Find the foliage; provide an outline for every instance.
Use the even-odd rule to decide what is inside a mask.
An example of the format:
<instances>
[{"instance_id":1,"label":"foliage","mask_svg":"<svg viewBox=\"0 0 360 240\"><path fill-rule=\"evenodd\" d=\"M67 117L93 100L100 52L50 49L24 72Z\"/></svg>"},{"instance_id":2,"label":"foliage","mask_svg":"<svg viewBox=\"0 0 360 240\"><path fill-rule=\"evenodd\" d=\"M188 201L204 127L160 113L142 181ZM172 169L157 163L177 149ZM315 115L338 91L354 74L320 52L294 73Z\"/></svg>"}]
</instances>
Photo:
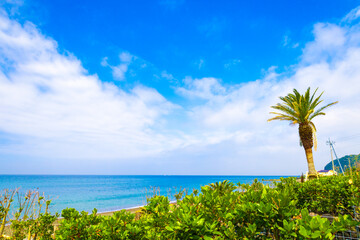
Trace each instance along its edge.
<instances>
[{"instance_id":1,"label":"foliage","mask_svg":"<svg viewBox=\"0 0 360 240\"><path fill-rule=\"evenodd\" d=\"M316 96L317 88L312 95L310 92L310 86L303 96L295 89L293 89L293 93L290 93L284 97L280 97L281 102L271 107L279 112L270 112L270 114L274 114L276 116L267 120L270 121L276 120L285 121L289 121L291 125L299 124L299 129L300 145L304 147L306 155L310 177L316 176L317 174L314 164L312 150L313 145L316 151L317 146L316 135L316 128L313 122L314 118L321 115L325 115L324 110L332 105L336 104L338 102L333 102L322 107L317 108L320 103L322 103L321 97L323 92L318 96Z\"/></svg>"},{"instance_id":2,"label":"foliage","mask_svg":"<svg viewBox=\"0 0 360 240\"><path fill-rule=\"evenodd\" d=\"M86 212L79 212L72 208L64 209L61 214L62 218L55 234L56 239L333 239L336 232L354 229L360 223L357 217L360 195L359 187L360 183L359 173L357 171L353 177L353 181L350 185L348 176L337 176L320 178L303 183L299 182L294 178L283 178L278 182L274 182L272 187L265 185L256 180L251 184L235 184L228 181L215 183L202 187L200 192L196 191L178 198L175 204L171 204L167 196L155 196L148 199L148 204L141 209L142 214L138 215L124 211L115 212L112 216L101 216L97 214L96 209L90 214ZM34 219L38 224L31 221L13 222L15 225L19 223L28 224L35 227L30 228L31 234L39 239L50 239L53 229L48 227L55 221L55 215L45 214L40 214L38 219ZM332 221L319 215L325 213L336 216ZM14 235L14 239L24 239L24 235L18 237Z\"/></svg>"},{"instance_id":3,"label":"foliage","mask_svg":"<svg viewBox=\"0 0 360 240\"><path fill-rule=\"evenodd\" d=\"M96 226L102 221L102 217L97 215L96 209L90 214L84 211L80 213L73 208L68 208L63 210L61 215L63 218L60 229L56 232L57 239L89 239L89 235L90 236L94 235L93 228L92 226ZM96 232L95 235L96 237Z\"/></svg>"},{"instance_id":4,"label":"foliage","mask_svg":"<svg viewBox=\"0 0 360 240\"><path fill-rule=\"evenodd\" d=\"M5 189L3 194L1 194L0 201L0 219L4 225L3 231L1 232L0 237L3 236L6 224L11 223L12 239L51 239L54 233L54 226L53 224L58 217L58 214L51 215L48 210L51 200L47 200L44 196L42 196L36 191L29 191L25 194L21 194L17 189L9 191ZM13 215L13 218L10 218L10 210L16 210ZM15 201L16 207L10 207Z\"/></svg>"},{"instance_id":5,"label":"foliage","mask_svg":"<svg viewBox=\"0 0 360 240\"><path fill-rule=\"evenodd\" d=\"M170 204L168 197L158 196L148 199L148 203L142 210L140 218L136 219L134 214L119 212L110 217L98 217L99 223L90 227L88 217L82 216L83 232L79 234L72 231L80 226L78 214L72 213L73 218L65 217L59 228L57 234L69 239L311 239L333 239L336 232L352 228L360 222L353 220L354 215L347 215L343 213L351 213L352 204L359 204L358 199L359 176L355 179L354 184L348 184L348 176L336 176L338 177L323 178L304 183L297 182L295 178L282 179L272 188L257 181L250 185L246 184L240 184L236 187L233 183L226 181L212 184L203 187L198 195L194 192L185 196L175 204ZM331 222L327 218L311 215L308 211L320 213L341 214ZM341 188L345 189L343 193L331 193L336 188ZM64 210L62 215L67 214L68 210ZM314 191L319 189L319 183L321 191ZM305 195L307 189L309 194Z\"/></svg>"},{"instance_id":6,"label":"foliage","mask_svg":"<svg viewBox=\"0 0 360 240\"><path fill-rule=\"evenodd\" d=\"M283 102L271 107L272 108L281 112L282 113L272 112L270 113L277 115L267 121L278 120L282 120L289 121L293 124L299 124L303 123L305 124L309 123L315 130L315 127L312 121L315 117L326 114L322 111L332 105L336 104L337 102L330 103L316 110L314 109L324 100L320 100L321 97L323 93L323 91L319 96L315 97L317 90L317 88L311 96L310 91L310 86L303 96L295 89L293 89L293 94L291 93L284 97L279 98Z\"/></svg>"},{"instance_id":7,"label":"foliage","mask_svg":"<svg viewBox=\"0 0 360 240\"><path fill-rule=\"evenodd\" d=\"M5 189L0 195L0 218L1 222L0 229L0 238L3 234L5 229L6 224L9 222L9 216L10 207L14 199L14 197L18 189L12 190Z\"/></svg>"},{"instance_id":8,"label":"foliage","mask_svg":"<svg viewBox=\"0 0 360 240\"><path fill-rule=\"evenodd\" d=\"M58 217L58 214L53 215L46 213L42 213L34 219L23 220L11 220L11 227L13 231L13 239L25 239L27 236L27 239L31 238L36 239L44 239L42 240L52 239L54 232L54 226L53 224Z\"/></svg>"}]
</instances>

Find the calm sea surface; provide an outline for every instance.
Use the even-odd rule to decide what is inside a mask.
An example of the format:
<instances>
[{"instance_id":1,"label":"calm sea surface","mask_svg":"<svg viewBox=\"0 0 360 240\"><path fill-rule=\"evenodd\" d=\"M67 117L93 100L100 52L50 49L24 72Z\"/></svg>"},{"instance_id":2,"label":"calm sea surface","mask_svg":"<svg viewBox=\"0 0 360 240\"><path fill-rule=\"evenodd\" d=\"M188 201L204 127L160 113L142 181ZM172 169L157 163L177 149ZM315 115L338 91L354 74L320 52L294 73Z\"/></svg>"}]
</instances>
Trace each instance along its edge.
<instances>
[{"instance_id":1,"label":"calm sea surface","mask_svg":"<svg viewBox=\"0 0 360 240\"><path fill-rule=\"evenodd\" d=\"M63 208L72 207L80 211L92 211L93 208L97 208L99 212L109 211L138 206L146 204L146 195L151 196L155 188L160 190L160 195L172 196L181 189L187 189L190 193L194 189L200 189L200 187L210 183L227 180L237 183L251 183L256 177L258 180L278 178L282 176L108 176L99 176L95 175L87 176L81 175L77 176L63 175L0 175L0 190L20 188L20 192L24 192L28 190L37 190L41 193L45 193L45 196L49 196L52 201L51 213L60 212Z\"/></svg>"}]
</instances>

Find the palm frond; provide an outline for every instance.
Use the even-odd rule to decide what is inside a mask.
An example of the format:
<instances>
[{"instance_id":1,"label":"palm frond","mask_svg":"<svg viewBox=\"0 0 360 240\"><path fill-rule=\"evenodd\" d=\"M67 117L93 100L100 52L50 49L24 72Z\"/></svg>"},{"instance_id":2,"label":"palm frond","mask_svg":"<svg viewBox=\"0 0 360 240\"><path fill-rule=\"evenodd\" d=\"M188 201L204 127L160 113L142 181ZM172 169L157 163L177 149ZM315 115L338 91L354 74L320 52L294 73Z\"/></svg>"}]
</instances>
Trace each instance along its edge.
<instances>
[{"instance_id":1,"label":"palm frond","mask_svg":"<svg viewBox=\"0 0 360 240\"><path fill-rule=\"evenodd\" d=\"M319 105L323 100L319 101L324 92L322 92L312 103L310 107L312 109L313 109Z\"/></svg>"},{"instance_id":2,"label":"palm frond","mask_svg":"<svg viewBox=\"0 0 360 240\"><path fill-rule=\"evenodd\" d=\"M275 120L280 120L280 121L284 120L288 121L292 121L294 120L290 117L285 115L283 116L278 116L271 118L267 120L269 122Z\"/></svg>"},{"instance_id":3,"label":"palm frond","mask_svg":"<svg viewBox=\"0 0 360 240\"><path fill-rule=\"evenodd\" d=\"M327 115L323 112L317 112L319 113L315 113L309 117L309 119L310 121L317 116L323 115Z\"/></svg>"},{"instance_id":4,"label":"palm frond","mask_svg":"<svg viewBox=\"0 0 360 240\"><path fill-rule=\"evenodd\" d=\"M322 107L313 113L309 118L310 122L314 117L321 115L325 115L325 113L321 112L325 109L329 107L338 103L338 101L334 102L331 102L333 103L327 104L328 105Z\"/></svg>"},{"instance_id":5,"label":"palm frond","mask_svg":"<svg viewBox=\"0 0 360 240\"><path fill-rule=\"evenodd\" d=\"M313 113L314 110L313 109L309 109L311 110L307 111L307 113L305 117L303 118L308 119L310 114Z\"/></svg>"},{"instance_id":6,"label":"palm frond","mask_svg":"<svg viewBox=\"0 0 360 240\"><path fill-rule=\"evenodd\" d=\"M278 115L268 120L268 121L277 120L287 120L292 122L289 124L309 123L315 117L321 115L326 115L322 111L328 107L337 103L338 102L334 102L329 104L317 110L316 109L319 104L323 102L321 98L324 92L321 92L318 97L316 95L318 88L311 94L311 90L309 86L306 91L304 95L302 95L295 89L293 89L293 92L283 97L278 97L282 102L270 107L277 110L280 112L271 112L271 114Z\"/></svg>"},{"instance_id":7,"label":"palm frond","mask_svg":"<svg viewBox=\"0 0 360 240\"><path fill-rule=\"evenodd\" d=\"M294 107L294 102L287 96L285 97L279 97L287 106L293 109Z\"/></svg>"},{"instance_id":8,"label":"palm frond","mask_svg":"<svg viewBox=\"0 0 360 240\"><path fill-rule=\"evenodd\" d=\"M298 117L298 114L291 108L287 106L280 104L278 104L274 106L271 106L271 108L275 109L287 114L288 115L294 117Z\"/></svg>"},{"instance_id":9,"label":"palm frond","mask_svg":"<svg viewBox=\"0 0 360 240\"><path fill-rule=\"evenodd\" d=\"M313 102L313 99L318 89L319 88L316 88L310 100L310 102Z\"/></svg>"}]
</instances>

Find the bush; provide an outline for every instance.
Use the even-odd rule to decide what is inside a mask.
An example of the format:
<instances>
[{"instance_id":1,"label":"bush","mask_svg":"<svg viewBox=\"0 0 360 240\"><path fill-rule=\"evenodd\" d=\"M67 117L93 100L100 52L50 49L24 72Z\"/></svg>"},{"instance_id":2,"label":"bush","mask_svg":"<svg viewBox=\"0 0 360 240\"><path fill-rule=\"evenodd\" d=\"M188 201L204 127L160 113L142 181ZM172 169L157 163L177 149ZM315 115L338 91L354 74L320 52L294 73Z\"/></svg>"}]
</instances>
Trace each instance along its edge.
<instances>
[{"instance_id":1,"label":"bush","mask_svg":"<svg viewBox=\"0 0 360 240\"><path fill-rule=\"evenodd\" d=\"M333 239L336 232L354 228L359 222L353 220L353 216L344 214L350 212L353 204L359 204L355 200L359 193L357 187L359 183L356 178L353 184L349 184L347 175L334 177L316 179L305 183L298 183L295 178L282 179L272 188L256 181L251 185L239 183L237 188L233 183L226 181L212 184L202 187L199 195L196 191L186 196L173 205L169 201L167 197L158 196L148 199L148 204L143 208L140 218L136 220L134 214L123 212L116 213L111 217L102 217L98 224L85 224L81 235L67 230L65 238L74 239L310 239ZM79 229L77 214L72 214L73 220L67 219L63 221L57 234L64 235L64 229ZM319 216L311 216L309 212L340 214L333 222ZM83 222L88 222L87 218L83 217Z\"/></svg>"},{"instance_id":2,"label":"bush","mask_svg":"<svg viewBox=\"0 0 360 240\"><path fill-rule=\"evenodd\" d=\"M278 182L274 182L273 187L267 186L257 181L252 184L234 184L228 181L220 182L202 187L200 193L196 190L192 193L178 199L176 204L171 204L168 198L163 196L156 196L148 199L148 204L141 209L140 217L125 211L116 212L111 216L99 216L95 209L90 215L86 212L79 212L71 208L62 210L62 219L58 229L55 233L56 239L311 239L333 239L338 231L353 230L359 223L357 217L360 195L359 189L360 183L359 173L355 173L351 182L349 176L324 177L303 183L297 182L295 178L283 178ZM28 233L30 228L31 234L39 239L49 239L53 232L52 224L56 219L55 215L40 214L38 219L30 221L18 222L14 221L12 227L20 229L13 239L24 239L24 233ZM324 214L324 213L338 216L331 221L316 214Z\"/></svg>"}]
</instances>

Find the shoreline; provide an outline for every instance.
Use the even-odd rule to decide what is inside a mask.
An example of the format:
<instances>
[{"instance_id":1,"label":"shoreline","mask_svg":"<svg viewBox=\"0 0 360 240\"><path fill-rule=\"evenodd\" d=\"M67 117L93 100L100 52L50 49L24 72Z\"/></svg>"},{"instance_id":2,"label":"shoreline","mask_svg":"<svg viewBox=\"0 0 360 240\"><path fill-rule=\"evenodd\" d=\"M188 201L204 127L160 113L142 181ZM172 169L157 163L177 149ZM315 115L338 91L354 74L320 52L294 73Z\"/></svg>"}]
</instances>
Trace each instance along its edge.
<instances>
[{"instance_id":1,"label":"shoreline","mask_svg":"<svg viewBox=\"0 0 360 240\"><path fill-rule=\"evenodd\" d=\"M111 216L113 213L118 212L124 210L127 212L134 213L138 212L142 208L146 206L147 205L141 205L137 206L126 208L113 210L107 211L98 212L97 215L106 216ZM175 201L170 201L170 204L174 204L176 203L176 199Z\"/></svg>"},{"instance_id":2,"label":"shoreline","mask_svg":"<svg viewBox=\"0 0 360 240\"><path fill-rule=\"evenodd\" d=\"M112 215L113 213L125 210L127 212L135 213L145 206L147 205L138 205L140 206L136 206L127 208L118 209L107 211L102 211L97 213L97 215L106 216Z\"/></svg>"}]
</instances>

